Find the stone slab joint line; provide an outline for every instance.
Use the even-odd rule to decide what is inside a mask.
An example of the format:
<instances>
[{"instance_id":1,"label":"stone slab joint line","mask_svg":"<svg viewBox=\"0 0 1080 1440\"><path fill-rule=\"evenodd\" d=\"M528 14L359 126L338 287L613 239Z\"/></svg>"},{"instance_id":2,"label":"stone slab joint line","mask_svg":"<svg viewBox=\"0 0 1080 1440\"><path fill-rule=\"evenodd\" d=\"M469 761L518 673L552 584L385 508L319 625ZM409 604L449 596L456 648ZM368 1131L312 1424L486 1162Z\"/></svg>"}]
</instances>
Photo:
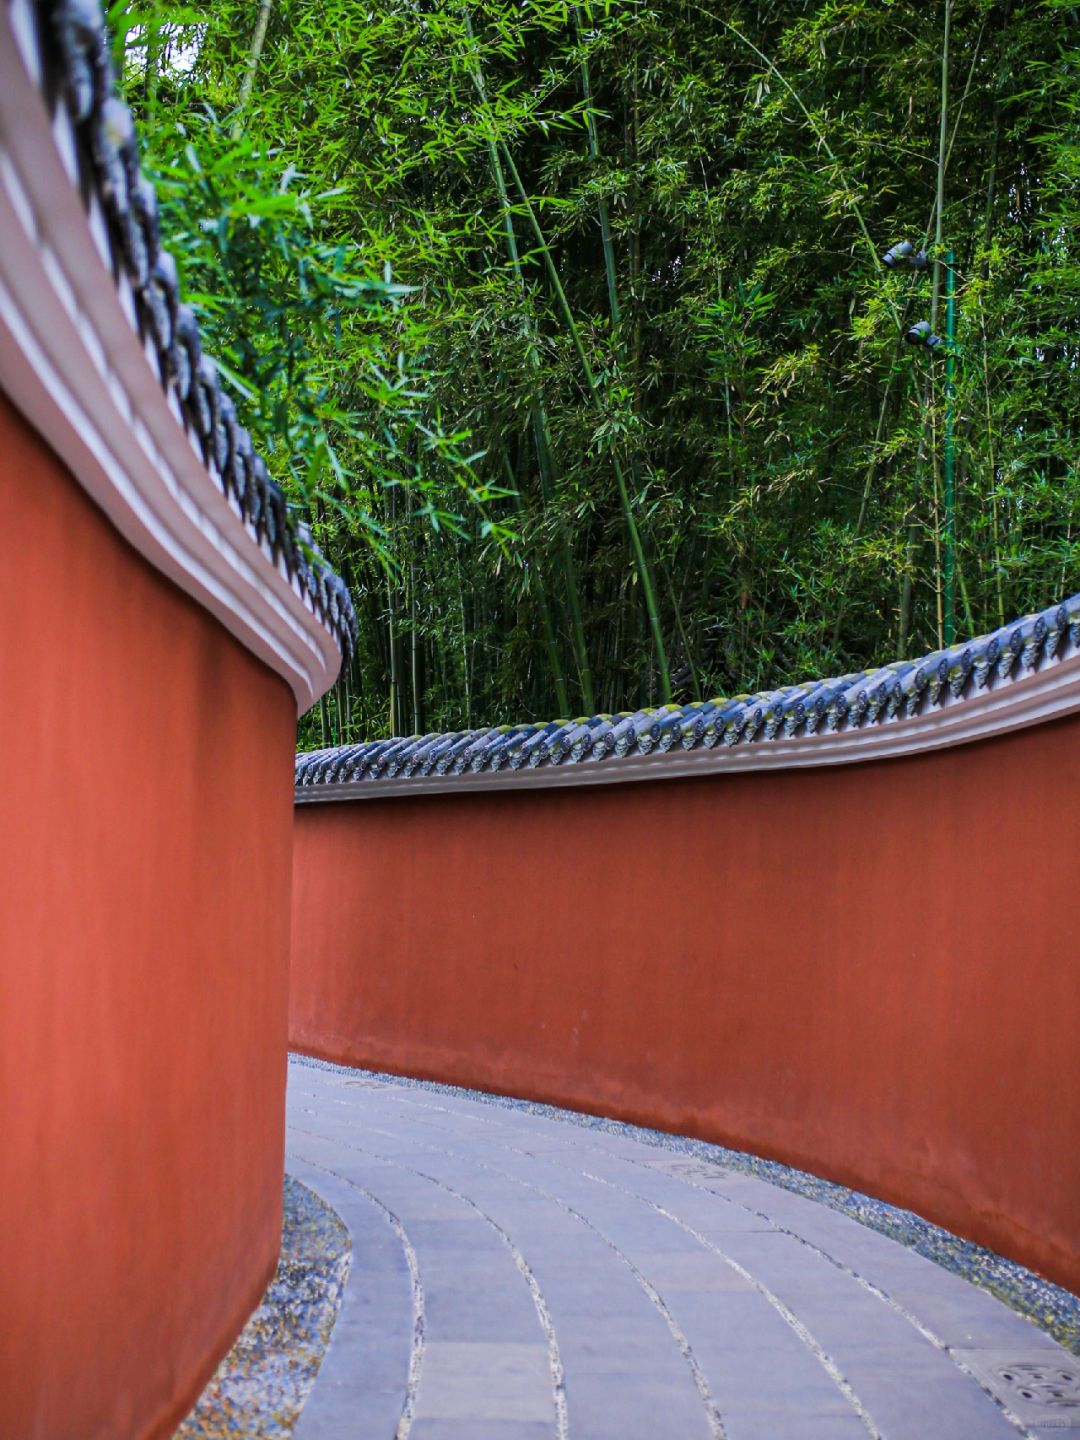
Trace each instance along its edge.
<instances>
[{"instance_id":1,"label":"stone slab joint line","mask_svg":"<svg viewBox=\"0 0 1080 1440\"><path fill-rule=\"evenodd\" d=\"M776 1231L794 1240L848 1277L903 1318L923 1338L945 1355L957 1369L982 1390L1024 1440L1038 1440L1025 1424L945 1340L884 1290L852 1267L762 1210L728 1195L719 1194L684 1174L666 1173L675 1181L763 1221ZM713 1243L675 1216L636 1191L631 1191L591 1172L578 1170L549 1154L541 1155L501 1138L498 1143L504 1148L543 1163L559 1165L596 1183L609 1186L640 1200L671 1220L708 1248L763 1294L813 1353L816 1341L800 1320L765 1286ZM881 1434L835 1363L822 1349L823 1360L817 1357L873 1436ZM424 1102L407 1093L399 1097L401 1102L415 1109L433 1113L454 1114L450 1107ZM504 1122L479 1113L466 1118L496 1132L507 1129ZM642 1167L646 1162L632 1157L612 1154L617 1163Z\"/></svg>"},{"instance_id":2,"label":"stone slab joint line","mask_svg":"<svg viewBox=\"0 0 1080 1440\"><path fill-rule=\"evenodd\" d=\"M927 1341L946 1356L956 1368L981 1389L1024 1440L1037 1440L1032 1431L947 1343L914 1314L861 1273L757 1207L712 1190L684 1174L667 1173L674 1180L763 1221L778 1232L794 1240L844 1274L907 1321ZM806 1345L854 1409L869 1434L880 1439L881 1433L834 1361L816 1341L809 1330L772 1291L714 1243L651 1199L594 1173L579 1170L549 1154L540 1155L500 1137L501 1147L544 1164L558 1165L597 1184L613 1188L644 1203L683 1229L758 1290ZM431 1113L454 1114L450 1107L424 1102L407 1093L396 1098L411 1108ZM506 1129L505 1123L482 1114L468 1115L466 1119L497 1132ZM612 1159L622 1164L642 1166L646 1163L629 1156L613 1155Z\"/></svg>"},{"instance_id":3,"label":"stone slab joint line","mask_svg":"<svg viewBox=\"0 0 1080 1440\"><path fill-rule=\"evenodd\" d=\"M543 1188L474 1159L470 1159L470 1163L541 1195L597 1235L629 1271L664 1320L687 1364L703 1404L714 1440L729 1440L721 1416L711 1395L707 1380L685 1335L661 1296L625 1253L601 1230L579 1212ZM342 1147L420 1176L445 1189L451 1188L422 1171L348 1142L336 1140ZM433 1145L425 1145L430 1148L452 1160L461 1160L454 1153ZM379 1134L390 1140L397 1138L388 1132L368 1126L366 1133ZM314 1136L315 1132L300 1132Z\"/></svg>"},{"instance_id":4,"label":"stone slab joint line","mask_svg":"<svg viewBox=\"0 0 1080 1440\"><path fill-rule=\"evenodd\" d=\"M405 1397L393 1440L408 1440L415 1415L416 1401L423 1364L425 1345L425 1316L424 1293L417 1256L400 1219L390 1208L369 1190L330 1167L321 1164L305 1156L297 1156L305 1164L346 1184L372 1204L388 1222L401 1245L409 1271L413 1311L413 1329Z\"/></svg>"},{"instance_id":5,"label":"stone slab joint line","mask_svg":"<svg viewBox=\"0 0 1080 1440\"><path fill-rule=\"evenodd\" d=\"M945 1340L882 1288L846 1263L766 1213L742 1201L715 1192L699 1184L690 1176L673 1174L671 1178L744 1211L748 1214L767 1221L777 1232L792 1239L850 1278L908 1322L921 1336L942 1353L968 1378L976 1383L987 1397L1001 1410L1005 1419L1017 1429L1023 1440L1038 1440L1021 1419L995 1394ZM625 1156L624 1164L639 1165L645 1163ZM594 1176L589 1176L603 1183L611 1183Z\"/></svg>"},{"instance_id":6,"label":"stone slab joint line","mask_svg":"<svg viewBox=\"0 0 1080 1440\"><path fill-rule=\"evenodd\" d=\"M383 1164L417 1175L466 1204L493 1230L510 1253L516 1268L527 1286L548 1348L556 1426L557 1440L567 1440L568 1432L565 1373L555 1328L541 1289L529 1264L506 1230L476 1202L462 1191L417 1168L350 1144L349 1149L368 1156ZM294 1126L289 1126L296 1133L317 1137L317 1132L304 1131ZM345 1179L340 1173L323 1166L315 1166ZM306 1157L300 1156L306 1163L315 1164ZM407 1440L404 1435L394 1440Z\"/></svg>"},{"instance_id":7,"label":"stone slab joint line","mask_svg":"<svg viewBox=\"0 0 1080 1440\"><path fill-rule=\"evenodd\" d=\"M622 1249L594 1223L555 1194L542 1187L470 1157L469 1163L540 1195L594 1233L628 1270L664 1321L688 1367L702 1402L712 1435L714 1440L729 1440L722 1417L707 1380L687 1337L659 1292ZM360 1146L337 1140L342 1147L412 1172L439 1185L443 1183L415 1168L379 1155ZM453 1160L461 1160L455 1153L427 1143L424 1147ZM386 1131L368 1126L366 1134L379 1134L390 1140L397 1138ZM315 1132L298 1131L311 1136ZM882 1439L875 1431L875 1440Z\"/></svg>"},{"instance_id":8,"label":"stone slab joint line","mask_svg":"<svg viewBox=\"0 0 1080 1440\"><path fill-rule=\"evenodd\" d=\"M492 1114L526 1113L556 1126L565 1134L595 1133L624 1139L658 1153L674 1154L706 1168L752 1177L778 1194L790 1193L825 1207L913 1252L938 1268L961 1279L1019 1315L1074 1357L1080 1356L1080 1297L1006 1258L948 1232L911 1212L805 1172L719 1145L547 1104L441 1083L380 1074L293 1053L291 1062L306 1069L344 1075L373 1077L345 1079L345 1085L398 1090L401 1100L418 1092L457 1100L459 1108L431 1106L441 1113L462 1116L467 1112L493 1125ZM646 1163L624 1155L631 1163Z\"/></svg>"},{"instance_id":9,"label":"stone slab joint line","mask_svg":"<svg viewBox=\"0 0 1080 1440\"><path fill-rule=\"evenodd\" d=\"M586 1171L572 1171L593 1182L614 1189L632 1200L641 1202L678 1227L712 1253L750 1285L763 1297L795 1334L825 1372L847 1403L858 1417L871 1440L885 1440L883 1435L867 1409L846 1379L837 1364L808 1328L777 1295L745 1268L712 1241L703 1236L693 1225L686 1224L662 1206L635 1192ZM670 1330L681 1350L694 1375L694 1380L710 1414L710 1421L716 1413L716 1423L720 1426L719 1431L713 1430L720 1438L724 1436L723 1421L713 1400L706 1376L701 1370L689 1341L681 1330L658 1291L618 1246L586 1217L551 1192L516 1176L508 1176L504 1178L512 1179L519 1185L532 1189L550 1198L557 1205L576 1217L602 1238L629 1268L635 1279L667 1321ZM529 1151L523 1151L512 1145L505 1145L504 1148L525 1155L541 1164L558 1164L547 1156L534 1155ZM498 1175L505 1175L504 1171L470 1156L469 1163L483 1169L488 1169ZM386 1130L377 1129L373 1131L369 1126L366 1133L376 1133L389 1139L393 1139ZM438 1146L430 1146L450 1158L455 1158L451 1151L446 1151ZM429 1109L421 1103L404 1100L406 1104L412 1103L414 1109ZM486 1117L477 1115L477 1119L488 1125L495 1125ZM359 1146L351 1146L346 1142L338 1142L350 1149L359 1149Z\"/></svg>"},{"instance_id":10,"label":"stone slab joint line","mask_svg":"<svg viewBox=\"0 0 1080 1440\"><path fill-rule=\"evenodd\" d=\"M637 1193L586 1171L581 1171L582 1177L599 1184L609 1186L637 1199L677 1226L720 1259L759 1293L793 1331L825 1371L854 1411L873 1440L884 1440L882 1433L834 1360L795 1313L766 1285L704 1234L660 1205Z\"/></svg>"}]
</instances>

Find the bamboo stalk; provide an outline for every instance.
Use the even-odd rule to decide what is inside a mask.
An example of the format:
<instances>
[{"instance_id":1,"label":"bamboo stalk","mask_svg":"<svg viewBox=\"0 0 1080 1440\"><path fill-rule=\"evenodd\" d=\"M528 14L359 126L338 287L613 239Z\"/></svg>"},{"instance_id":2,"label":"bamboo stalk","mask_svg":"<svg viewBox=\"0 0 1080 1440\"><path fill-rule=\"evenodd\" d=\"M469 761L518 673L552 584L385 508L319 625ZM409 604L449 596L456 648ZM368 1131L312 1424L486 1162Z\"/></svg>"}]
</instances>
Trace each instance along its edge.
<instances>
[{"instance_id":1,"label":"bamboo stalk","mask_svg":"<svg viewBox=\"0 0 1080 1440\"><path fill-rule=\"evenodd\" d=\"M612 334L624 359L626 348L621 332L621 310L618 293L617 271L609 213L606 201L601 195L596 201L601 234ZM587 57L583 48L580 71L590 158L596 163L601 156L598 131L593 104L592 84ZM698 677L686 636L681 611L669 576L668 587L677 626L692 675L695 692L700 699ZM635 325L635 340L632 370L632 393L635 412L638 400L638 354L640 342L640 329ZM585 47L581 21L581 8L591 22L588 0L584 0L583 8L575 6L573 11L576 35L580 46ZM640 488L638 458L635 451L630 461L635 490ZM661 666L662 676L666 676L667 664L661 641L657 653ZM671 698L670 680L666 679L664 685L664 700ZM627 521L633 525L632 515L627 511ZM657 637L657 628L653 627L654 645ZM647 604L649 591L643 583ZM589 364L582 353L583 364ZM613 456L613 462L618 465L617 457Z\"/></svg>"},{"instance_id":2,"label":"bamboo stalk","mask_svg":"<svg viewBox=\"0 0 1080 1440\"><path fill-rule=\"evenodd\" d=\"M948 135L949 49L951 22L954 0L945 0L944 10L939 113L939 135L934 218L935 230L930 327L935 334L940 304L943 264L942 258L946 167ZM907 535L905 572L901 595L898 658L902 658L911 624L913 600L912 570L917 544L917 525L913 512ZM920 429L920 443L915 472L916 500L920 473L925 456L925 439L927 427L928 405L931 401L931 382L928 376ZM938 580L940 584L940 563Z\"/></svg>"},{"instance_id":3,"label":"bamboo stalk","mask_svg":"<svg viewBox=\"0 0 1080 1440\"><path fill-rule=\"evenodd\" d=\"M412 693L413 734L422 734L423 728L422 703L420 689L420 660L418 646L416 599L416 568L414 559L410 559L409 574L410 640L410 681Z\"/></svg>"},{"instance_id":4,"label":"bamboo stalk","mask_svg":"<svg viewBox=\"0 0 1080 1440\"><path fill-rule=\"evenodd\" d=\"M395 621L394 592L391 566L385 566L387 604L387 622L389 674L388 720L390 736L399 734L399 710L400 706L397 655L397 641ZM392 486L387 493L388 523L388 537L392 545L396 537L395 529L396 493Z\"/></svg>"},{"instance_id":5,"label":"bamboo stalk","mask_svg":"<svg viewBox=\"0 0 1080 1440\"><path fill-rule=\"evenodd\" d=\"M859 205L854 196L854 188L849 182L841 164L828 142L824 132L794 87L770 58L733 24L691 0L691 8L699 11L724 27L761 60L794 100L809 127L815 135L821 148L834 166L837 175L847 191L847 202L856 220L863 239L870 253L876 268L882 269L882 260L874 243ZM887 301L899 328L899 315L891 299Z\"/></svg>"},{"instance_id":6,"label":"bamboo stalk","mask_svg":"<svg viewBox=\"0 0 1080 1440\"><path fill-rule=\"evenodd\" d=\"M238 98L236 117L231 128L230 137L234 143L238 140L242 132L242 115L250 100L257 70L264 47L273 0L260 0L245 71Z\"/></svg>"},{"instance_id":7,"label":"bamboo stalk","mask_svg":"<svg viewBox=\"0 0 1080 1440\"><path fill-rule=\"evenodd\" d=\"M919 546L919 524L915 510L919 488L919 481L927 456L928 417L930 401L930 376L927 377L923 391L917 393L920 410L919 439L915 465L915 491L910 512L905 547L905 563L899 610L897 660L905 660L912 618L914 589L913 582L913 572Z\"/></svg>"},{"instance_id":8,"label":"bamboo stalk","mask_svg":"<svg viewBox=\"0 0 1080 1440\"><path fill-rule=\"evenodd\" d=\"M580 361L590 399L600 415L605 413L602 397L579 330L541 226L513 159L505 143L500 143L500 148L533 233L574 347ZM637 526L623 468L614 451L609 451L610 457L642 591L660 675L662 693L665 703L672 698L669 665L657 608L654 585Z\"/></svg>"},{"instance_id":9,"label":"bamboo stalk","mask_svg":"<svg viewBox=\"0 0 1080 1440\"><path fill-rule=\"evenodd\" d=\"M618 295L617 274L609 212L606 200L600 195L597 202L613 336L618 336L621 323L621 313ZM580 71L585 110L586 129L590 156L594 162L601 158L598 130L594 110L591 80L587 57L583 49ZM575 30L579 45L584 46L584 37L581 19L582 7L591 23L588 1L581 7L575 6L573 11Z\"/></svg>"},{"instance_id":10,"label":"bamboo stalk","mask_svg":"<svg viewBox=\"0 0 1080 1440\"><path fill-rule=\"evenodd\" d=\"M940 468L936 435L936 404L931 410L931 464L933 499L933 541L935 560L935 593L938 649L945 645L944 606L942 575L942 535L941 512L941 489L939 481Z\"/></svg>"},{"instance_id":11,"label":"bamboo stalk","mask_svg":"<svg viewBox=\"0 0 1080 1440\"><path fill-rule=\"evenodd\" d=\"M523 303L522 332L525 338L531 375L531 412L542 493L546 506L551 504L555 493L557 471L549 421L541 387L539 346L524 304L527 289L513 222L513 214L497 144L491 133L485 137L490 169L497 193L507 253ZM578 576L572 550L562 517L557 515L558 548L566 585L571 624L571 635L584 707L590 714L596 709L593 681L584 629ZM488 108L486 89L478 60L472 59L470 75L483 105ZM470 43L475 41L470 19L466 12L465 27Z\"/></svg>"},{"instance_id":12,"label":"bamboo stalk","mask_svg":"<svg viewBox=\"0 0 1080 1440\"><path fill-rule=\"evenodd\" d=\"M555 690L556 706L560 716L567 715L569 711L569 700L550 607L542 576L538 568L531 580L534 586L543 629L551 674ZM512 491L516 509L521 516L526 513L520 490L514 483L515 478L509 459L504 452L502 459L509 487Z\"/></svg>"},{"instance_id":13,"label":"bamboo stalk","mask_svg":"<svg viewBox=\"0 0 1080 1440\"><path fill-rule=\"evenodd\" d=\"M470 668L467 639L467 631L465 609L464 588L460 555L457 555L458 598L460 613L460 632L462 659L462 671L465 699L466 716L465 721L466 728L471 728L471 699Z\"/></svg>"},{"instance_id":14,"label":"bamboo stalk","mask_svg":"<svg viewBox=\"0 0 1080 1440\"><path fill-rule=\"evenodd\" d=\"M990 398L990 384L986 334L985 316L980 297L979 303L982 338L983 381L990 474L992 488L990 505L994 553L994 575L999 626L1005 626L1005 612L1002 577L1002 564L997 489L996 458L994 445Z\"/></svg>"},{"instance_id":15,"label":"bamboo stalk","mask_svg":"<svg viewBox=\"0 0 1080 1440\"><path fill-rule=\"evenodd\" d=\"M702 695L699 673L693 657L692 649L684 627L679 601L676 595L669 567L661 556L661 565L672 606L677 629L691 677L691 687L695 700L701 701Z\"/></svg>"}]
</instances>

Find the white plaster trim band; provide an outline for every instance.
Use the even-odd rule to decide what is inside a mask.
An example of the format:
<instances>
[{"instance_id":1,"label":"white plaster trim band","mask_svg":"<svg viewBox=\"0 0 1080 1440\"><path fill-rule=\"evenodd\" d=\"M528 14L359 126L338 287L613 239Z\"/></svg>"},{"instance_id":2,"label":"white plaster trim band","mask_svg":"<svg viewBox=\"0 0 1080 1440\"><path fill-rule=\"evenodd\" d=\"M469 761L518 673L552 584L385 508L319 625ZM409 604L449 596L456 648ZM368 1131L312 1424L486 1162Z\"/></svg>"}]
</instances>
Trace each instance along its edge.
<instances>
[{"instance_id":1,"label":"white plaster trim band","mask_svg":"<svg viewBox=\"0 0 1080 1440\"><path fill-rule=\"evenodd\" d=\"M994 688L957 700L948 694L919 716L844 726L834 731L790 738L758 739L710 748L679 749L601 760L475 772L302 785L295 787L296 804L372 800L413 795L452 795L470 792L579 786L834 765L908 756L998 736L1080 711L1080 652L1071 649L1061 661L1043 661L1043 668L1014 680L999 680Z\"/></svg>"},{"instance_id":2,"label":"white plaster trim band","mask_svg":"<svg viewBox=\"0 0 1080 1440\"><path fill-rule=\"evenodd\" d=\"M333 685L342 661L337 643L304 597L217 487L158 377L156 359L139 336L131 288L114 274L103 213L92 196L89 216L80 195L75 133L63 104L51 120L38 84L42 66L32 0L0 5L0 386L67 465L77 480L137 552L219 620L241 643L290 684L302 713Z\"/></svg>"}]
</instances>

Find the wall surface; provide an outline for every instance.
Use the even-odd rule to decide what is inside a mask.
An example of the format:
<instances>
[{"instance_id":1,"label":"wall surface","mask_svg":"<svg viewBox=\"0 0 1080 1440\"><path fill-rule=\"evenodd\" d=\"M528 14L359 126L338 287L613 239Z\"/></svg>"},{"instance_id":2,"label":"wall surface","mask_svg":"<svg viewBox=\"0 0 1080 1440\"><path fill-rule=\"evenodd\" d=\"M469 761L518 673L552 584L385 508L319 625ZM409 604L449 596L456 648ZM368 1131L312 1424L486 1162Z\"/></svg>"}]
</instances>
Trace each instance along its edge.
<instances>
[{"instance_id":1,"label":"wall surface","mask_svg":"<svg viewBox=\"0 0 1080 1440\"><path fill-rule=\"evenodd\" d=\"M787 1162L898 1203L1080 1291L1080 976L1076 858L1080 850L1080 719L1070 719L906 760L635 784L298 805L296 818L290 1036L293 1047L326 1058L545 1100L713 1140Z\"/></svg>"},{"instance_id":2,"label":"wall surface","mask_svg":"<svg viewBox=\"0 0 1080 1440\"><path fill-rule=\"evenodd\" d=\"M0 1192L0 1433L14 1439L105 1440L170 1434L256 1302L275 1265L280 1226L295 701L288 687L129 549L0 395L0 495L5 554L0 570L0 731L6 770L0 816L0 1092L4 1177Z\"/></svg>"}]
</instances>

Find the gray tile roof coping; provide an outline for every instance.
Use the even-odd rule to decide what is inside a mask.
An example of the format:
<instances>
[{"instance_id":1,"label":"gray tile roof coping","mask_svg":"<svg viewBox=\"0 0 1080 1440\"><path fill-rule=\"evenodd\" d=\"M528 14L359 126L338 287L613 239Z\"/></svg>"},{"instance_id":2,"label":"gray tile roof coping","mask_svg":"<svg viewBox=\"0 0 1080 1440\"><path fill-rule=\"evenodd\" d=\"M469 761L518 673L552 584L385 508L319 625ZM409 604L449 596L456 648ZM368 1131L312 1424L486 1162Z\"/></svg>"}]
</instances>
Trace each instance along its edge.
<instances>
[{"instance_id":1,"label":"gray tile roof coping","mask_svg":"<svg viewBox=\"0 0 1080 1440\"><path fill-rule=\"evenodd\" d=\"M202 350L198 326L191 308L180 300L176 263L162 247L155 190L140 170L135 125L130 111L118 94L99 0L35 0L41 46L46 61L45 100L65 103L82 145L79 163L85 185L96 193L107 218L116 269L131 285L140 326L156 354L161 385L177 398L182 422L198 444L206 468L226 498L234 501L258 544L264 543L334 638L347 662L356 650L357 623L346 585L324 560L307 527L292 516L284 496L237 419L234 403L221 387L216 365Z\"/></svg>"},{"instance_id":2,"label":"gray tile roof coping","mask_svg":"<svg viewBox=\"0 0 1080 1440\"><path fill-rule=\"evenodd\" d=\"M743 750L803 739L884 730L902 721L928 719L946 707L963 707L1080 656L1080 594L972 640L966 640L921 658L756 693L586 717L461 730L444 735L401 737L297 755L296 799L319 799L328 787L336 787L332 798L348 799L349 788L392 779L402 782L436 774L451 784L455 776L492 776L495 772L579 767L584 783L597 771L651 755L657 763L646 772L651 778L663 776L665 762L687 752L721 748ZM873 749L866 747L863 758L873 758ZM646 774L637 766L634 779Z\"/></svg>"}]
</instances>

